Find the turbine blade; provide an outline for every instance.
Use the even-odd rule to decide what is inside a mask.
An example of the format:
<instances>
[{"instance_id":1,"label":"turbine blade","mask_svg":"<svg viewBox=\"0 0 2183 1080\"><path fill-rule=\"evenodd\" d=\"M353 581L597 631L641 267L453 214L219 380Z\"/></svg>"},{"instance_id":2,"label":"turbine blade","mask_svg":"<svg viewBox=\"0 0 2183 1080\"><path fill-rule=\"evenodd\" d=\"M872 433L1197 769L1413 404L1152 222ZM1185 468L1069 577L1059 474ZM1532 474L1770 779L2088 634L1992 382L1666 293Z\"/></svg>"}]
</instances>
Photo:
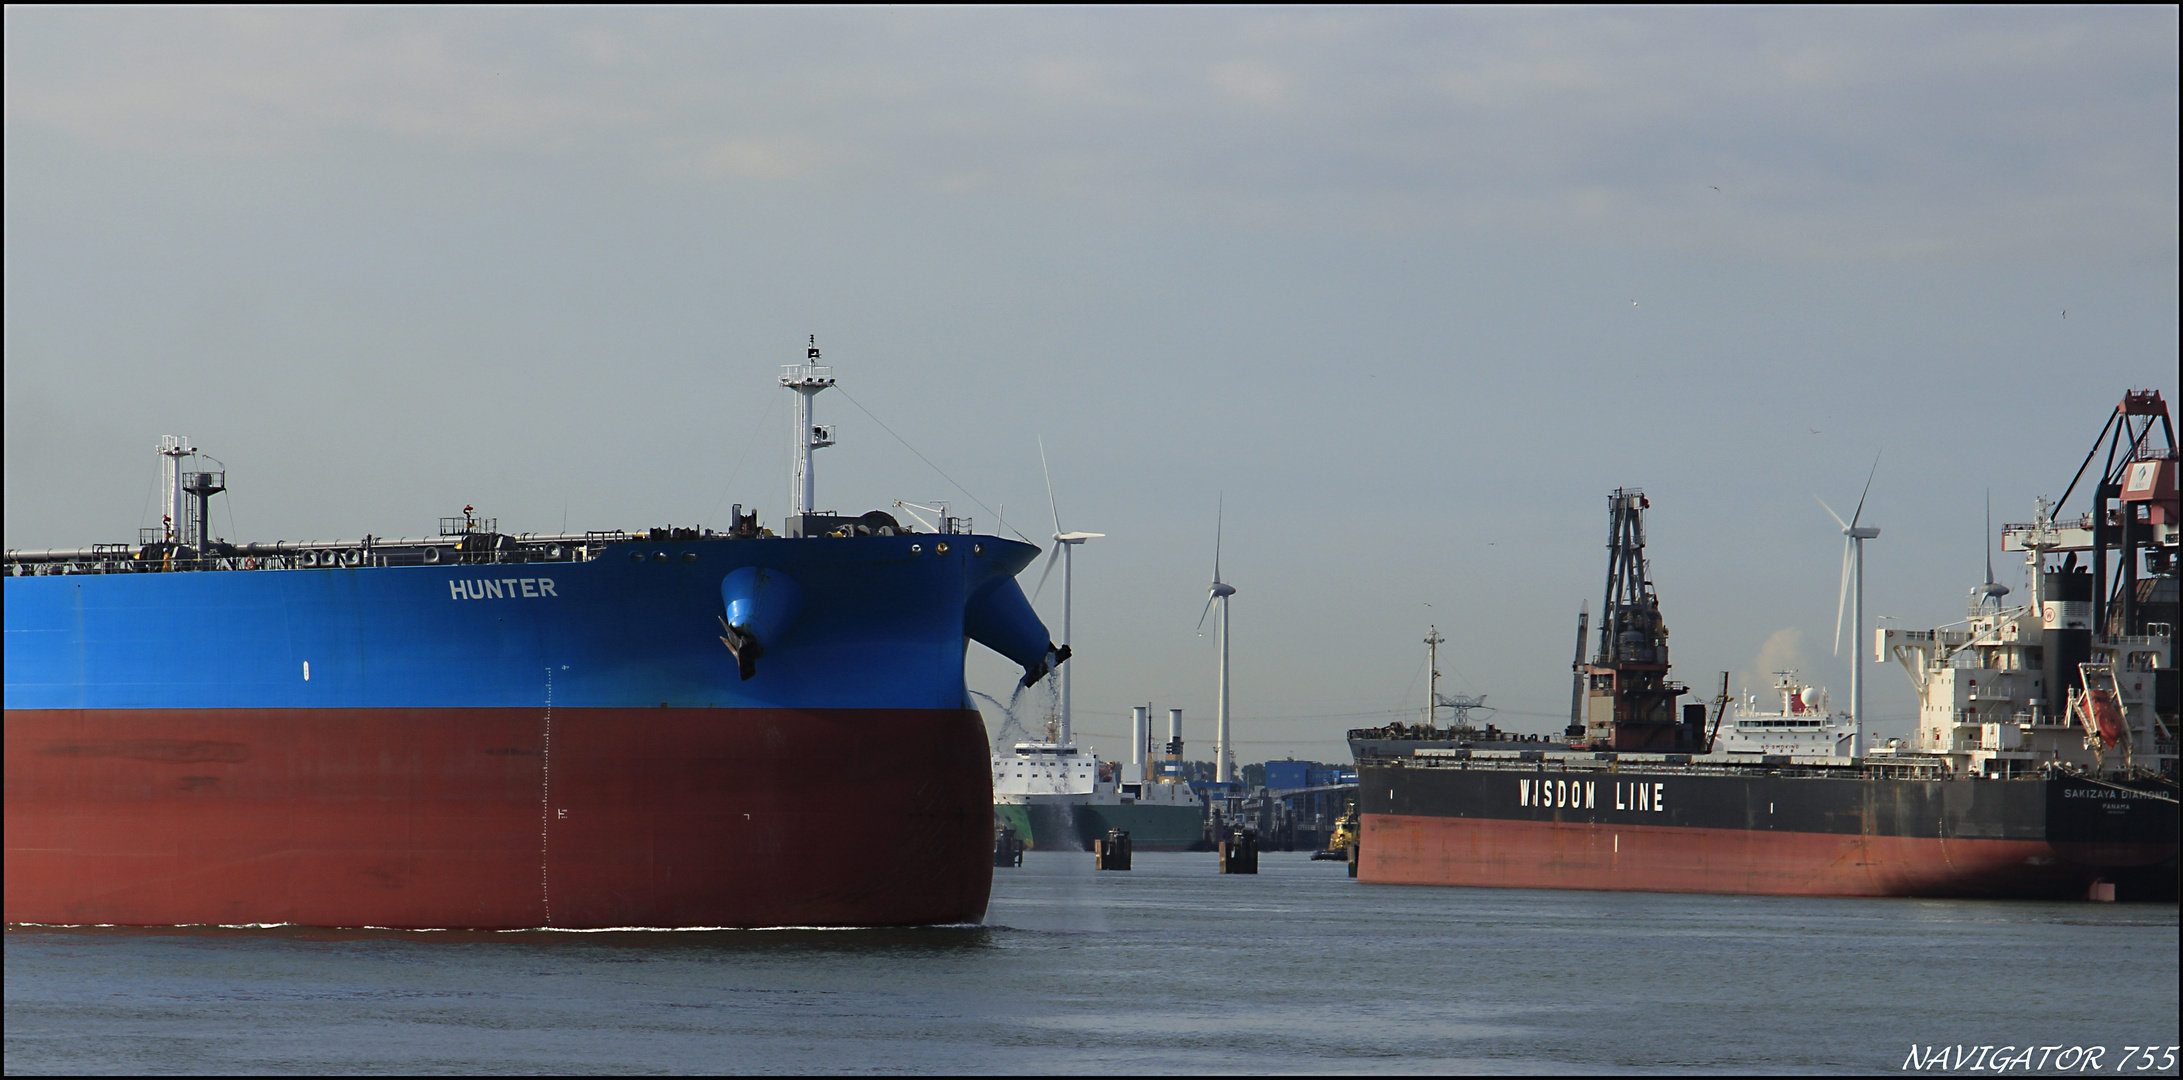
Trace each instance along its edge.
<instances>
[{"instance_id":1,"label":"turbine blade","mask_svg":"<svg viewBox=\"0 0 2183 1080\"><path fill-rule=\"evenodd\" d=\"M1876 452L1874 464L1868 475L1868 479L1860 498L1859 502L1851 520L1851 527L1854 527L1861 518L1861 511L1866 499L1873 478L1876 473L1879 456Z\"/></svg>"},{"instance_id":2,"label":"turbine blade","mask_svg":"<svg viewBox=\"0 0 2183 1080\"><path fill-rule=\"evenodd\" d=\"M1993 584L1991 520L1990 495L1990 488L1986 490L1985 533L1982 539L1982 546L1985 550L1986 573L1985 582L1989 585Z\"/></svg>"},{"instance_id":3,"label":"turbine blade","mask_svg":"<svg viewBox=\"0 0 2183 1080\"><path fill-rule=\"evenodd\" d=\"M1814 498L1837 524L1845 531L1849 529L1850 525L1842 520L1826 503L1815 494Z\"/></svg>"},{"instance_id":4,"label":"turbine blade","mask_svg":"<svg viewBox=\"0 0 2183 1080\"><path fill-rule=\"evenodd\" d=\"M1214 581L1218 582L1220 578L1222 535L1224 523L1224 492L1217 496L1216 523L1216 556L1214 572Z\"/></svg>"},{"instance_id":5,"label":"turbine blade","mask_svg":"<svg viewBox=\"0 0 2183 1080\"><path fill-rule=\"evenodd\" d=\"M1834 655L1840 656L1842 626L1846 605L1852 561L1851 548L1853 540L1845 539L1841 572L1834 646Z\"/></svg>"},{"instance_id":6,"label":"turbine blade","mask_svg":"<svg viewBox=\"0 0 2183 1080\"><path fill-rule=\"evenodd\" d=\"M1214 595L1209 589L1207 600L1205 606L1201 611L1201 616L1197 626L1197 630L1202 630L1205 619L1208 615L1214 599Z\"/></svg>"},{"instance_id":7,"label":"turbine blade","mask_svg":"<svg viewBox=\"0 0 2183 1080\"><path fill-rule=\"evenodd\" d=\"M1032 596L1032 602L1035 604L1037 598L1050 576L1055 564L1060 558L1062 554L1062 545L1057 541L1052 548L1046 565Z\"/></svg>"},{"instance_id":8,"label":"turbine blade","mask_svg":"<svg viewBox=\"0 0 2183 1080\"><path fill-rule=\"evenodd\" d=\"M1049 501L1053 516L1055 534L1060 534L1062 530L1058 515L1058 507L1056 503L1042 438L1042 435L1038 441L1040 451L1042 471L1049 497Z\"/></svg>"}]
</instances>

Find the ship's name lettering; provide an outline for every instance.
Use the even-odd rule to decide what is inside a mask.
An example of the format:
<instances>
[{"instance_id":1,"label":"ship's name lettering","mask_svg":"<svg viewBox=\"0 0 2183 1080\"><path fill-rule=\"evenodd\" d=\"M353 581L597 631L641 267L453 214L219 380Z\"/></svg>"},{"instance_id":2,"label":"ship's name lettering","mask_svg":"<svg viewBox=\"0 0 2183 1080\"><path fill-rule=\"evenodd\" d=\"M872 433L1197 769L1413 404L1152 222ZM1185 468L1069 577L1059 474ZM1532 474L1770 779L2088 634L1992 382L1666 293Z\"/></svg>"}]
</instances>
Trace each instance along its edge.
<instances>
[{"instance_id":1,"label":"ship's name lettering","mask_svg":"<svg viewBox=\"0 0 2183 1080\"><path fill-rule=\"evenodd\" d=\"M2064 789L2063 798L2078 798L2107 800L2116 799L2148 799L2156 797L2147 793L2117 788L2119 789Z\"/></svg>"},{"instance_id":2,"label":"ship's name lettering","mask_svg":"<svg viewBox=\"0 0 2183 1080\"><path fill-rule=\"evenodd\" d=\"M1596 782L1586 781L1519 778L1518 805L1523 807L1593 809L1596 805ZM1644 783L1618 782L1613 785L1613 809L1621 811L1665 812L1665 786L1664 782Z\"/></svg>"},{"instance_id":3,"label":"ship's name lettering","mask_svg":"<svg viewBox=\"0 0 2183 1080\"><path fill-rule=\"evenodd\" d=\"M558 598L553 578L467 579L456 579L449 582L451 599L473 599Z\"/></svg>"},{"instance_id":4,"label":"ship's name lettering","mask_svg":"<svg viewBox=\"0 0 2183 1080\"><path fill-rule=\"evenodd\" d=\"M1557 808L1591 808L1595 802L1595 783L1566 780L1541 779L1519 779L1518 806Z\"/></svg>"}]
</instances>

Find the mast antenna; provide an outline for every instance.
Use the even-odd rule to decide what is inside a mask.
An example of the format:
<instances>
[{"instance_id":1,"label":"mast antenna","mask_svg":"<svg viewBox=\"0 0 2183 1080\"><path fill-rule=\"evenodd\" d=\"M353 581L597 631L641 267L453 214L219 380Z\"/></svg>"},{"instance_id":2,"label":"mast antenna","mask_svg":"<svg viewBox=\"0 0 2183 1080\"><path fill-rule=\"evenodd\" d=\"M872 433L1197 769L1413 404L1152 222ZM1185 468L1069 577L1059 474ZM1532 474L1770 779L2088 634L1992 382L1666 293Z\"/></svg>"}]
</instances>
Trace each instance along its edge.
<instances>
[{"instance_id":1,"label":"mast antenna","mask_svg":"<svg viewBox=\"0 0 2183 1080\"><path fill-rule=\"evenodd\" d=\"M784 365L779 384L798 393L795 417L791 502L791 528L785 531L790 535L803 535L802 516L815 512L815 488L812 464L812 452L835 444L833 427L816 425L814 417L814 398L836 383L829 366L822 365L820 352L813 333L808 340L806 360L803 364Z\"/></svg>"},{"instance_id":2,"label":"mast antenna","mask_svg":"<svg viewBox=\"0 0 2183 1080\"><path fill-rule=\"evenodd\" d=\"M1428 647L1429 689L1426 716L1426 726L1431 727L1437 726L1437 711L1444 704L1437 690L1440 673L1437 662L1437 648L1447 640L1438 633L1436 626L1429 626L1428 637L1422 640Z\"/></svg>"}]
</instances>

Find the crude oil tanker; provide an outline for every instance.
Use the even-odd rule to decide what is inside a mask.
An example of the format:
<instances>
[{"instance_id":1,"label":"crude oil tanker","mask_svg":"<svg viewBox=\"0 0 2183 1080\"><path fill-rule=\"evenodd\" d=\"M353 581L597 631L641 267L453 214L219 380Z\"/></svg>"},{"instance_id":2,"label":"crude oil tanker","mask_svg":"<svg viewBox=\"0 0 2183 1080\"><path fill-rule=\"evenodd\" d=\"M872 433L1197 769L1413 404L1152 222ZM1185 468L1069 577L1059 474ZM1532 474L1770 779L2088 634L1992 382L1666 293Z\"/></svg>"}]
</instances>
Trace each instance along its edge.
<instances>
[{"instance_id":1,"label":"crude oil tanker","mask_svg":"<svg viewBox=\"0 0 2183 1080\"><path fill-rule=\"evenodd\" d=\"M1911 737L1864 746L1860 661L1854 668L1849 723L1802 714L1803 697L1745 733L1719 734L1730 700L1725 673L1709 726L1706 703L1676 704L1688 689L1669 678L1667 635L1644 554L1642 493L1618 489L1610 498L1610 565L1597 644L1588 657L1581 620L1566 745L1549 747L1478 738L1471 732L1351 732L1359 759L1361 831L1357 877L1384 883L1797 895L2174 899L2179 835L2176 767L2179 529L2176 450L2169 412L2157 391L2127 393L2086 459L2087 469L2106 451L2101 473L2071 481L2091 505L2080 518L2064 520L2042 499L2034 522L2003 527L2002 548L2024 553L2031 597L2015 605L1989 569L1961 622L1927 631L1879 630L1872 642L1880 661L1899 661L1921 701ZM1856 589L1854 648L1862 648L1862 544L1880 530L1846 521L1844 605Z\"/></svg>"},{"instance_id":2,"label":"crude oil tanker","mask_svg":"<svg viewBox=\"0 0 2183 1080\"><path fill-rule=\"evenodd\" d=\"M948 519L917 532L880 511L853 518L813 512L811 456L832 434L810 422L813 398L835 382L814 346L779 378L798 400L794 510L777 534L737 507L732 528L508 536L467 510L424 539L235 544L211 538L205 510L226 472L199 470L187 439L166 439L166 523L138 542L5 556L5 919L36 924L289 924L415 928L863 926L979 921L990 890L993 817L986 734L963 684L966 641L978 641L1022 665L1029 684L1063 659L1013 580L1037 550Z\"/></svg>"}]
</instances>

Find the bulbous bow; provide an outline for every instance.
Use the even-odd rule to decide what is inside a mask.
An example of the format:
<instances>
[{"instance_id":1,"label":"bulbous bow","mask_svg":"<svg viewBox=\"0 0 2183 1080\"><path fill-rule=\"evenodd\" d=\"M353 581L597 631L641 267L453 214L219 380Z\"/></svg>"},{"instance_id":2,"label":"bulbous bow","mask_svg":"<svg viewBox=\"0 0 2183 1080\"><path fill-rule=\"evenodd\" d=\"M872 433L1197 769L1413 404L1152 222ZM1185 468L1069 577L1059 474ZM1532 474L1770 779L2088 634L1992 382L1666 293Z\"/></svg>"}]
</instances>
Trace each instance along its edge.
<instances>
[{"instance_id":1,"label":"bulbous bow","mask_svg":"<svg viewBox=\"0 0 2183 1080\"><path fill-rule=\"evenodd\" d=\"M723 630L722 642L736 659L741 679L750 680L756 673L756 663L770 643L777 643L802 611L805 592L795 580L779 570L762 567L742 567L724 577L721 588L726 614L720 619Z\"/></svg>"},{"instance_id":2,"label":"bulbous bow","mask_svg":"<svg viewBox=\"0 0 2183 1080\"><path fill-rule=\"evenodd\" d=\"M1055 647L1045 626L1035 613L1013 577L1000 577L987 583L971 596L964 611L964 626L967 636L1024 667L1021 685L1030 686L1063 663L1072 654L1068 646Z\"/></svg>"}]
</instances>

